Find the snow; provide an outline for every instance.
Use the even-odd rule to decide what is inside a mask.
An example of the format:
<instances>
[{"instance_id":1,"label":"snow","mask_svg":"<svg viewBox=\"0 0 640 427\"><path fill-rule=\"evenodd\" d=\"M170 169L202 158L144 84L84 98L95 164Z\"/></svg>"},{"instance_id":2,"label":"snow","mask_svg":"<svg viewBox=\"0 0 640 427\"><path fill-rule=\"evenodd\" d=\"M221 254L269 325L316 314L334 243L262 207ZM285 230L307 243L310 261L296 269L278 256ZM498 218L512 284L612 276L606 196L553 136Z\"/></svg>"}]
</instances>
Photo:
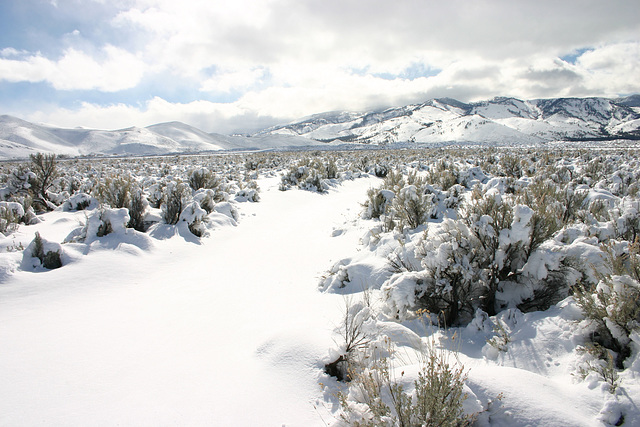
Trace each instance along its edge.
<instances>
[{"instance_id":1,"label":"snow","mask_svg":"<svg viewBox=\"0 0 640 427\"><path fill-rule=\"evenodd\" d=\"M464 142L483 143L494 145L536 145L569 138L609 137L622 133L634 133L638 128L638 116L636 112L615 100L602 98L560 98L528 101L512 98L498 97L491 100L464 104L454 100L430 100L420 105L411 105L374 112L358 113L326 113L299 120L289 125L266 130L259 133L289 133L325 141L337 139L377 144L412 141L425 144L460 143Z\"/></svg>"},{"instance_id":2,"label":"snow","mask_svg":"<svg viewBox=\"0 0 640 427\"><path fill-rule=\"evenodd\" d=\"M349 219L359 216L359 201L353 194L363 194L371 184L368 178L345 183L343 189L323 196L304 191L280 192L273 178L260 203L244 203L238 226L217 227L199 246L178 238L154 241L150 249L132 252L124 245L94 250L61 269L38 273L19 271L3 279L0 292L0 345L9 351L0 352L0 414L1 425L321 425L321 418L312 405L321 395L317 382L322 375L322 362L332 344L333 321L340 317L341 299L316 292L317 279L332 261L352 251L360 236ZM54 212L35 228L43 235L59 237L76 224L54 220L62 213ZM345 228L345 233L332 237L335 228Z\"/></svg>"},{"instance_id":3,"label":"snow","mask_svg":"<svg viewBox=\"0 0 640 427\"><path fill-rule=\"evenodd\" d=\"M66 129L32 123L13 117L4 115L0 117L0 159L13 159L26 158L31 154L42 152L71 156L90 155L116 155L139 156L239 149L269 149L287 147L310 146L319 144L318 142L298 136L286 135L262 135L254 137L229 136L207 133L194 127L178 122L162 123L143 128L133 127L125 129L111 130L84 129L80 128Z\"/></svg>"},{"instance_id":4,"label":"snow","mask_svg":"<svg viewBox=\"0 0 640 427\"><path fill-rule=\"evenodd\" d=\"M208 190L199 190L181 214L178 226L156 223L146 234L126 227L129 211L101 206L88 194L78 193L58 210L39 215L40 223L23 225L0 241L0 425L102 426L229 425L319 426L336 424L340 413L336 395L349 387L324 373L324 367L345 349L335 330L348 307L367 329L389 338L398 351L393 360L408 390L420 371L415 350L430 338L463 364L467 373L465 412L477 414L477 426L612 426L625 414L625 425L638 425L640 337L635 331L629 337L633 351L615 395L595 376L580 381L574 373L583 360L577 349L587 341L587 333L579 324L583 317L570 295L544 311L524 313L513 307L491 316L478 309L469 325L442 330L426 329L423 319L406 313L415 303L417 286L425 280L425 270L390 271L389 258L397 254L410 264L441 268L460 258L455 268L470 269L464 245L472 233L453 218L436 217L414 229L384 232L380 222L362 217L368 189L379 187L381 180L365 173L328 186L323 194L299 190L280 191L281 178L272 173L259 176L259 202L254 202L247 189L215 204L211 213L203 209ZM569 226L536 249L520 272L531 279L544 279L550 270L557 269L560 255L575 257L591 267L584 274L595 279L595 265L603 262L596 235L606 227L596 222L588 226ZM524 205L515 205L510 229L498 230L501 246L517 245L528 239L533 209ZM496 178L471 165L459 177L470 186L481 183L496 198L507 197L508 178ZM51 271L32 263L29 245L38 231L48 249L62 252L63 267ZM621 199L619 217L637 218L637 206L607 189L592 189L586 201ZM382 189L384 199L419 197L417 185L407 185L396 192ZM501 291L504 301L522 300L531 290L515 287ZM501 350L488 343L502 324L510 337ZM186 226L201 222L203 237L195 237ZM490 235L491 217L479 217L479 226ZM632 285L637 283L615 275L612 286ZM375 316L376 304L386 304L387 316ZM111 234L98 236L103 223L111 223ZM414 256L420 248L429 250L420 261ZM445 240L454 233L461 234L460 242ZM160 209L154 209L146 218L159 218ZM78 205L86 202L88 210L77 210Z\"/></svg>"}]
</instances>

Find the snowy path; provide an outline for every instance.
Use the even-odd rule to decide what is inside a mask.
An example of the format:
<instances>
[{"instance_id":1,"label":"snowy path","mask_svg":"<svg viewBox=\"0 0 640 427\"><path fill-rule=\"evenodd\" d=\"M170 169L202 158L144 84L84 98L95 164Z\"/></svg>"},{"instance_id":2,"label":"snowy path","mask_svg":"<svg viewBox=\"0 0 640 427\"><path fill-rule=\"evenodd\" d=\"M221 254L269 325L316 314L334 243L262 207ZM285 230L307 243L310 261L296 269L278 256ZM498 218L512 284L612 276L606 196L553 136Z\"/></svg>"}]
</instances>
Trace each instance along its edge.
<instances>
[{"instance_id":1,"label":"snowy path","mask_svg":"<svg viewBox=\"0 0 640 427\"><path fill-rule=\"evenodd\" d=\"M216 229L200 246L177 238L156 242L151 252L133 250L99 251L61 269L44 273L16 272L0 288L0 425L262 425L325 425L312 403L322 395L318 383L321 361L333 345L331 333L335 319L339 319L342 299L317 292L318 278L338 259L353 253L362 234L353 223L360 212L367 188L377 184L371 179L353 180L324 196L298 190L279 192L273 180L262 184L261 202L242 204L239 226Z\"/></svg>"}]
</instances>

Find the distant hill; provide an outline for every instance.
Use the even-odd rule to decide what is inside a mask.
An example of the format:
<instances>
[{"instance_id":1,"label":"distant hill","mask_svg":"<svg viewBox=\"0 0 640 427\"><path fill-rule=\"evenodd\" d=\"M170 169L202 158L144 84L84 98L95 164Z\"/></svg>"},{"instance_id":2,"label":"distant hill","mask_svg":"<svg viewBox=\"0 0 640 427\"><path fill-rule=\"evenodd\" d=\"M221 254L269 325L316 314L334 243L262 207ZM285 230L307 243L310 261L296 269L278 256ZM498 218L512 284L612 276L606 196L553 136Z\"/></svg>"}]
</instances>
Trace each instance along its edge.
<instances>
[{"instance_id":1,"label":"distant hill","mask_svg":"<svg viewBox=\"0 0 640 427\"><path fill-rule=\"evenodd\" d=\"M192 153L212 151L240 149L266 149L317 145L319 142L298 136L264 135L253 137L229 136L208 133L183 123L178 122L162 123L143 128L134 127L120 130L67 129L35 124L10 116L0 116L0 159L25 158L34 153L41 152L72 156L101 155L156 155L178 153Z\"/></svg>"}]
</instances>

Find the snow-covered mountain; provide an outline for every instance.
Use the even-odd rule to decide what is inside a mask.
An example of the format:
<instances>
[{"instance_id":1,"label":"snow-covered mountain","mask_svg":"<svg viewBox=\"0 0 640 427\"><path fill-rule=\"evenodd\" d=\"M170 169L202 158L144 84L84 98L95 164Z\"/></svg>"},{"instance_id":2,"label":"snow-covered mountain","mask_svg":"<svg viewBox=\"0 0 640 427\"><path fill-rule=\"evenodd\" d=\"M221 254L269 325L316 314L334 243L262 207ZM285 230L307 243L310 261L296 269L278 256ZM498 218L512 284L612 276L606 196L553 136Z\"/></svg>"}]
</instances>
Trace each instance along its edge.
<instances>
[{"instance_id":1,"label":"snow-covered mountain","mask_svg":"<svg viewBox=\"0 0 640 427\"><path fill-rule=\"evenodd\" d=\"M71 156L100 155L157 155L175 153L189 153L235 149L263 149L314 145L320 143L300 136L282 135L264 135L253 137L231 136L207 133L194 127L178 122L162 123L143 128L134 127L120 130L101 130L77 128L73 129L66 129L36 124L10 116L0 116L0 159L26 158L31 154L42 152Z\"/></svg>"},{"instance_id":2,"label":"snow-covered mountain","mask_svg":"<svg viewBox=\"0 0 640 427\"><path fill-rule=\"evenodd\" d=\"M66 129L32 123L10 116L0 116L0 159L23 158L35 152L50 152L71 156L96 155L154 155L176 153L190 153L236 149L266 149L311 146L330 142L376 144L381 145L398 142L432 143L477 143L495 145L535 145L553 141L574 140L640 139L640 95L633 95L623 98L563 98L526 100L504 97L497 97L488 101L465 103L449 98L432 99L423 103L368 112L330 112L312 115L289 124L272 127L250 136L230 136L206 132L180 122L161 123L143 128L134 127L120 130Z\"/></svg>"},{"instance_id":3,"label":"snow-covered mountain","mask_svg":"<svg viewBox=\"0 0 640 427\"><path fill-rule=\"evenodd\" d=\"M534 144L560 140L639 139L640 135L640 98L636 95L618 99L596 98L565 98L526 100L504 97L497 97L488 101L465 103L449 98L433 99L424 103L363 113L334 112L314 115L289 124L268 129L258 134L286 134L302 136L321 141L339 141L379 144L408 141L422 143L467 142L494 144Z\"/></svg>"}]
</instances>

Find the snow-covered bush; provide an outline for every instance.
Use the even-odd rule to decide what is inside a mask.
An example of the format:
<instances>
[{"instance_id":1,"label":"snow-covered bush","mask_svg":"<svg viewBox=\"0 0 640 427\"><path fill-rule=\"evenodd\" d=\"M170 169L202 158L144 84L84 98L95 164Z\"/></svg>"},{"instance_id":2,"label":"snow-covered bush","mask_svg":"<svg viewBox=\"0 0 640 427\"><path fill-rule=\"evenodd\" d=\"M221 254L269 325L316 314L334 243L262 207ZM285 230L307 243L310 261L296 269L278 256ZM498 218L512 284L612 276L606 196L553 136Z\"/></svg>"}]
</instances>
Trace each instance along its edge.
<instances>
[{"instance_id":1,"label":"snow-covered bush","mask_svg":"<svg viewBox=\"0 0 640 427\"><path fill-rule=\"evenodd\" d=\"M48 241L43 239L37 231L34 240L29 245L25 251L27 253L33 258L37 258L42 266L47 269L53 269L60 268L62 265L61 254L62 256L62 248L60 244Z\"/></svg>"},{"instance_id":2,"label":"snow-covered bush","mask_svg":"<svg viewBox=\"0 0 640 427\"><path fill-rule=\"evenodd\" d=\"M132 228L138 231L144 232L146 227L145 220L144 220L148 205L148 203L140 188L133 188L131 192L128 208L130 218L127 227Z\"/></svg>"},{"instance_id":3,"label":"snow-covered bush","mask_svg":"<svg viewBox=\"0 0 640 427\"><path fill-rule=\"evenodd\" d=\"M6 187L3 192L5 195L5 199L14 195L26 195L33 191L31 183L37 179L35 174L24 164L21 164L12 169L7 179Z\"/></svg>"},{"instance_id":4,"label":"snow-covered bush","mask_svg":"<svg viewBox=\"0 0 640 427\"><path fill-rule=\"evenodd\" d=\"M191 190L187 184L183 183L170 182L166 187L164 192L162 208L163 218L166 224L177 224L184 207L188 202L191 195Z\"/></svg>"},{"instance_id":5,"label":"snow-covered bush","mask_svg":"<svg viewBox=\"0 0 640 427\"><path fill-rule=\"evenodd\" d=\"M406 227L410 229L414 229L426 222L429 218L432 206L432 199L431 195L425 193L423 186L419 184L417 185L408 185L401 189L393 200L393 215L399 229Z\"/></svg>"},{"instance_id":6,"label":"snow-covered bush","mask_svg":"<svg viewBox=\"0 0 640 427\"><path fill-rule=\"evenodd\" d=\"M218 186L220 182L217 180L212 172L203 167L203 168L196 169L192 170L189 176L189 184L194 191L196 191L205 188L209 189L214 188Z\"/></svg>"},{"instance_id":7,"label":"snow-covered bush","mask_svg":"<svg viewBox=\"0 0 640 427\"><path fill-rule=\"evenodd\" d=\"M372 315L369 309L362 303L353 303L350 299L346 298L342 321L337 329L337 331L341 338L340 347L332 361L325 365L325 372L341 381L348 381L352 379L352 375L359 369L356 366L357 353L368 346L370 342L370 324L375 323L371 318Z\"/></svg>"},{"instance_id":8,"label":"snow-covered bush","mask_svg":"<svg viewBox=\"0 0 640 427\"><path fill-rule=\"evenodd\" d=\"M129 176L112 176L105 179L105 181L99 185L97 191L99 200L104 204L113 208L127 208L129 212L130 220L127 226L138 231L145 231L144 217L148 204L142 190L133 177Z\"/></svg>"},{"instance_id":9,"label":"snow-covered bush","mask_svg":"<svg viewBox=\"0 0 640 427\"><path fill-rule=\"evenodd\" d=\"M193 196L193 200L197 202L203 210L204 209L207 213L211 213L214 209L215 203L215 194L213 190L209 189L199 189Z\"/></svg>"},{"instance_id":10,"label":"snow-covered bush","mask_svg":"<svg viewBox=\"0 0 640 427\"><path fill-rule=\"evenodd\" d=\"M611 212L615 220L615 225L616 235L625 240L635 243L640 235L640 199L629 197L625 197L620 201L618 209Z\"/></svg>"},{"instance_id":11,"label":"snow-covered bush","mask_svg":"<svg viewBox=\"0 0 640 427\"><path fill-rule=\"evenodd\" d=\"M259 193L260 189L256 181L245 176L245 180L238 182L239 187L235 194L235 199L240 202L250 201L251 202L259 202L260 198Z\"/></svg>"},{"instance_id":12,"label":"snow-covered bush","mask_svg":"<svg viewBox=\"0 0 640 427\"><path fill-rule=\"evenodd\" d=\"M441 190L446 191L454 185L458 184L458 169L454 164L442 160L435 165L429 172L427 176L427 182L434 186L437 186Z\"/></svg>"},{"instance_id":13,"label":"snow-covered bush","mask_svg":"<svg viewBox=\"0 0 640 427\"><path fill-rule=\"evenodd\" d=\"M206 229L205 224L207 213L204 209L201 208L198 202L194 201L188 203L180 215L179 221L182 221L187 223L188 228L191 233L198 237L201 237L205 235Z\"/></svg>"},{"instance_id":14,"label":"snow-covered bush","mask_svg":"<svg viewBox=\"0 0 640 427\"><path fill-rule=\"evenodd\" d=\"M391 191L383 188L377 190L372 188L367 191L367 200L364 205L365 209L363 216L369 219L378 219L383 216L388 214L389 207L392 205L395 194Z\"/></svg>"},{"instance_id":15,"label":"snow-covered bush","mask_svg":"<svg viewBox=\"0 0 640 427\"><path fill-rule=\"evenodd\" d=\"M301 189L321 193L326 192L329 188L329 182L338 178L338 167L333 159L325 159L319 158L311 159L307 158L297 162L285 173L281 177L280 190L284 191L294 186L296 186Z\"/></svg>"},{"instance_id":16,"label":"snow-covered bush","mask_svg":"<svg viewBox=\"0 0 640 427\"><path fill-rule=\"evenodd\" d=\"M468 425L471 421L470 414L466 414L463 405L466 396L464 383L467 377L465 370L450 351L436 347L435 338L431 337L426 344L422 344L418 372L412 385L403 379L404 371L397 378L390 357L378 353L373 355L365 368L353 374L347 393L339 392L338 397L342 411L340 415L342 421L349 425L366 426L444 426L451 427ZM393 354L393 350L389 348L389 355Z\"/></svg>"},{"instance_id":17,"label":"snow-covered bush","mask_svg":"<svg viewBox=\"0 0 640 427\"><path fill-rule=\"evenodd\" d=\"M25 215L25 211L22 205L16 202L12 202L0 201L0 233L10 233L16 230L19 223L22 222Z\"/></svg>"},{"instance_id":18,"label":"snow-covered bush","mask_svg":"<svg viewBox=\"0 0 640 427\"><path fill-rule=\"evenodd\" d=\"M88 209L97 207L98 201L87 193L80 192L73 195L67 199L62 206L63 211L76 211Z\"/></svg>"},{"instance_id":19,"label":"snow-covered bush","mask_svg":"<svg viewBox=\"0 0 640 427\"><path fill-rule=\"evenodd\" d=\"M425 310L438 316L441 325L454 325L470 321L485 292L485 281L478 264L480 246L466 225L460 221L445 219L437 232L425 236L420 252L424 255L421 262L424 270L417 272L408 272L393 276L383 289L389 312L401 318L406 316L407 311Z\"/></svg>"},{"instance_id":20,"label":"snow-covered bush","mask_svg":"<svg viewBox=\"0 0 640 427\"><path fill-rule=\"evenodd\" d=\"M604 276L594 288L584 285L576 287L574 294L576 302L583 312L588 323L592 325L593 331L590 335L594 343L616 352L616 365L619 369L623 369L623 362L631 353L631 341L630 337L633 332L640 330L640 250L637 242L620 258L611 247L607 249L608 264L611 270L610 274Z\"/></svg>"},{"instance_id":21,"label":"snow-covered bush","mask_svg":"<svg viewBox=\"0 0 640 427\"><path fill-rule=\"evenodd\" d=\"M98 186L97 192L100 202L113 208L122 208L127 207L130 203L132 186L134 185L133 179L131 177L123 176L113 176L105 179L105 181Z\"/></svg>"},{"instance_id":22,"label":"snow-covered bush","mask_svg":"<svg viewBox=\"0 0 640 427\"><path fill-rule=\"evenodd\" d=\"M115 233L120 235L124 234L130 219L128 209L124 208L116 209L112 209L105 206L101 206L94 210L87 218L85 225L79 230L74 232L66 239L69 241L90 243L99 238Z\"/></svg>"}]
</instances>

